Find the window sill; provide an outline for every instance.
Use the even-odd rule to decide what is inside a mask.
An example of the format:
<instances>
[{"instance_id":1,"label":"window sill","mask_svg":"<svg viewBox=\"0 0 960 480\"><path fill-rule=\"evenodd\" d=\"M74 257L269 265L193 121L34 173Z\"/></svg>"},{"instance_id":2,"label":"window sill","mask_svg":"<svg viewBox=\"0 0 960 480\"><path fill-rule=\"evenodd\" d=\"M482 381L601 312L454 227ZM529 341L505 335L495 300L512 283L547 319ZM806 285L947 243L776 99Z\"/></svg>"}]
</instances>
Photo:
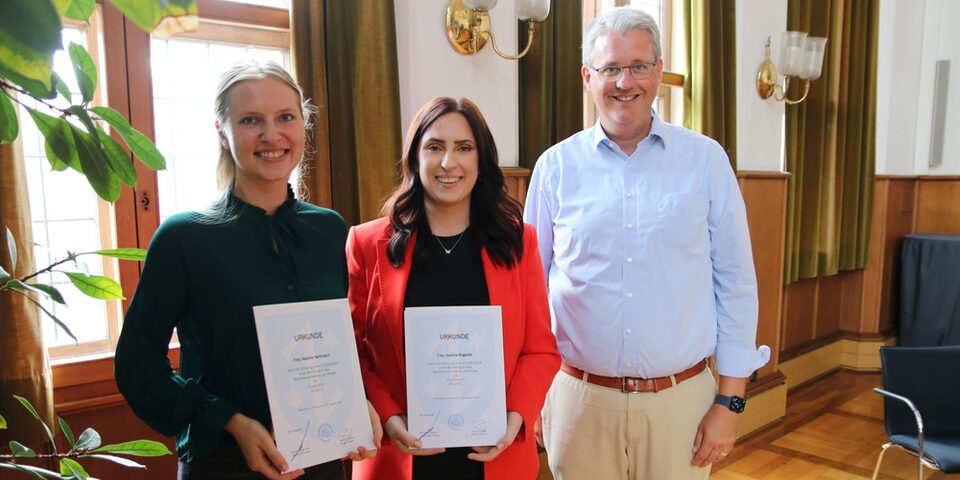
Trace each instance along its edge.
<instances>
[{"instance_id":1,"label":"window sill","mask_svg":"<svg viewBox=\"0 0 960 480\"><path fill-rule=\"evenodd\" d=\"M54 407L58 415L62 415L125 403L117 388L114 376L114 353L106 353L51 361ZM168 357L174 369L179 368L179 344L172 344L168 352Z\"/></svg>"}]
</instances>

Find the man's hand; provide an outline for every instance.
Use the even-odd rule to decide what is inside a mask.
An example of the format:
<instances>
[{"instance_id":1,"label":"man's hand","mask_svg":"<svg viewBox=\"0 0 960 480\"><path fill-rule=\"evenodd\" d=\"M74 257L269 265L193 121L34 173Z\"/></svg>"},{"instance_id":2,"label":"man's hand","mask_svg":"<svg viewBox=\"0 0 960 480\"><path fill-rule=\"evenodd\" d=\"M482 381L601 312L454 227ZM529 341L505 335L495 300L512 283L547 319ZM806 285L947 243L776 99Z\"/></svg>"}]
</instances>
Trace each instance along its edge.
<instances>
[{"instance_id":1,"label":"man's hand","mask_svg":"<svg viewBox=\"0 0 960 480\"><path fill-rule=\"evenodd\" d=\"M276 447L273 437L259 422L242 414L238 413L233 415L225 426L225 430L232 434L236 440L245 458L248 468L265 476L271 480L291 480L304 474L304 470L299 470L283 474L288 468L287 462Z\"/></svg>"},{"instance_id":2,"label":"man's hand","mask_svg":"<svg viewBox=\"0 0 960 480\"><path fill-rule=\"evenodd\" d=\"M701 467L706 467L718 461L731 451L736 441L739 418L737 414L722 405L713 405L702 420L698 428L692 451L694 455L690 465Z\"/></svg>"},{"instance_id":3,"label":"man's hand","mask_svg":"<svg viewBox=\"0 0 960 480\"><path fill-rule=\"evenodd\" d=\"M384 426L384 433L391 439L393 443L401 452L413 455L425 456L439 454L446 450L442 448L436 449L422 449L422 443L407 431L406 418L400 415L394 415L388 419Z\"/></svg>"},{"instance_id":4,"label":"man's hand","mask_svg":"<svg viewBox=\"0 0 960 480\"><path fill-rule=\"evenodd\" d=\"M523 419L519 413L512 411L507 411L507 426L505 434L497 443L495 446L472 447L475 453L471 453L466 456L470 459L476 461L487 462L496 458L500 453L511 445L523 424Z\"/></svg>"}]
</instances>

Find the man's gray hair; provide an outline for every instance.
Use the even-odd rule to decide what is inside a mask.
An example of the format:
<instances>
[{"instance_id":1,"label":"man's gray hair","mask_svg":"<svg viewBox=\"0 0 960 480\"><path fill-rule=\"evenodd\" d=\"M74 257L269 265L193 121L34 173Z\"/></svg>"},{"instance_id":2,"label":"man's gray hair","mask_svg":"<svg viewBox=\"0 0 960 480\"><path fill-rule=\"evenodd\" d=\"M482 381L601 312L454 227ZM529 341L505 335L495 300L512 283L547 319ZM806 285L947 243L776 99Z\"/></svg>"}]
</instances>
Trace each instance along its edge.
<instances>
[{"instance_id":1,"label":"man's gray hair","mask_svg":"<svg viewBox=\"0 0 960 480\"><path fill-rule=\"evenodd\" d=\"M583 36L582 51L582 62L583 66L589 66L593 59L593 45L601 32L608 31L625 34L632 30L639 30L648 32L652 37L654 61L660 60L661 54L660 30L654 18L644 11L628 6L624 6L607 10L597 15L591 23Z\"/></svg>"}]
</instances>

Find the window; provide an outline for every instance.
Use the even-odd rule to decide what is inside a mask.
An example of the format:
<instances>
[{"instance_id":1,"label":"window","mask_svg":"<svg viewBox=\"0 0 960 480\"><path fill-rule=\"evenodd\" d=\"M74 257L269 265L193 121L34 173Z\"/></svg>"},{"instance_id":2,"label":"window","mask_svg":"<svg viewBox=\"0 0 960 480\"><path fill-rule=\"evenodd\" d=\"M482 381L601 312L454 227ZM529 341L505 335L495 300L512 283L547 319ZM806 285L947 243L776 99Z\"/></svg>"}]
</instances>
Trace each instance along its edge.
<instances>
[{"instance_id":1,"label":"window","mask_svg":"<svg viewBox=\"0 0 960 480\"><path fill-rule=\"evenodd\" d=\"M584 31L597 14L608 9L621 6L629 6L640 9L656 19L661 32L661 44L664 67L661 85L653 107L663 121L680 124L683 120L683 75L677 73L677 57L671 47L675 37L674 32L679 30L678 19L673 14L675 10L674 5L675 0L583 0L583 19ZM588 93L584 91L584 127L590 127L596 123L597 116L595 107Z\"/></svg>"},{"instance_id":2,"label":"window","mask_svg":"<svg viewBox=\"0 0 960 480\"><path fill-rule=\"evenodd\" d=\"M241 58L272 59L290 69L289 0L265 0L231 1L197 0L202 26L196 31L167 40L155 39L125 21L109 3L98 5L89 22L64 22L63 41L83 44L98 62L99 90L92 103L109 105L127 116L133 126L152 138L167 159L168 170L156 173L138 164L138 185L136 193L126 187L114 206L98 199L83 177L73 172L52 172L45 157L42 138L31 121L21 121L37 262L39 268L62 258L70 251L78 252L117 247L146 247L161 219L179 211L203 208L216 195L215 166L218 149L212 109L216 78L227 65ZM44 340L54 360L114 351L126 302L106 302L90 299L66 284L61 290L69 306L45 305L69 326L78 339L77 344L58 327L44 319ZM134 262L118 262L92 255L81 257L77 269L87 273L111 276L121 283L128 300L134 293L140 269ZM80 95L66 53L58 52L54 68L76 95ZM60 273L41 280L58 284L70 283ZM25 111L20 118L30 118Z\"/></svg>"}]
</instances>

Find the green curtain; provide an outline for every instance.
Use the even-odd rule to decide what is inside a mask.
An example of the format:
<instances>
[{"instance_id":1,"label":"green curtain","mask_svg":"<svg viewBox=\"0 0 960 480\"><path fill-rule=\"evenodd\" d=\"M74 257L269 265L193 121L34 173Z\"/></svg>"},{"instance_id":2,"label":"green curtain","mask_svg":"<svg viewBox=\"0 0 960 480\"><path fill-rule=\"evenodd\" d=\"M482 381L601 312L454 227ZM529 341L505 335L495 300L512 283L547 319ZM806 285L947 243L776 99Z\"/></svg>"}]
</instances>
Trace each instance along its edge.
<instances>
[{"instance_id":1,"label":"green curtain","mask_svg":"<svg viewBox=\"0 0 960 480\"><path fill-rule=\"evenodd\" d=\"M684 125L688 128L713 138L724 147L732 166L736 170L736 37L735 0L683 0L683 18L686 35L686 76L684 88Z\"/></svg>"},{"instance_id":2,"label":"green curtain","mask_svg":"<svg viewBox=\"0 0 960 480\"><path fill-rule=\"evenodd\" d=\"M808 98L799 105L786 105L786 168L792 174L788 186L785 281L789 283L801 279L835 274L839 271L865 268L868 259L874 183L877 39L879 6L877 0L790 0L788 4L788 29L806 31L811 35L829 37L821 78L811 83ZM797 98L797 92L791 92L790 98Z\"/></svg>"},{"instance_id":3,"label":"green curtain","mask_svg":"<svg viewBox=\"0 0 960 480\"><path fill-rule=\"evenodd\" d=\"M583 129L583 91L580 73L580 51L582 35L582 1L558 1L553 3L550 15L538 27L530 52L519 61L519 166L532 169L540 155L552 145ZM520 22L518 27L519 41L521 48L527 44L527 22Z\"/></svg>"},{"instance_id":4,"label":"green curtain","mask_svg":"<svg viewBox=\"0 0 960 480\"><path fill-rule=\"evenodd\" d=\"M43 346L41 322L51 321L46 318L39 318L38 309L20 294L5 290L0 295L0 327L4 333L0 337L0 414L7 420L9 429L0 430L0 441L6 446L10 440L16 440L40 451L47 451L46 437L36 420L14 399L13 395L25 397L34 405L39 415L53 428L54 426L52 381L47 351ZM35 270L31 219L24 158L20 139L13 143L0 145L0 216L0 265L12 276L21 277ZM7 237L3 227L9 228L16 240L17 264L15 271L11 271L11 257L7 245Z\"/></svg>"},{"instance_id":5,"label":"green curtain","mask_svg":"<svg viewBox=\"0 0 960 480\"><path fill-rule=\"evenodd\" d=\"M315 153L308 167L308 184L320 204L329 198L329 206L337 210L350 225L377 218L383 201L396 184L398 163L401 153L401 135L399 91L394 4L393 0L323 0L293 0L291 7L295 67L300 83L307 87L321 110L321 120L317 122L312 142Z\"/></svg>"}]
</instances>

